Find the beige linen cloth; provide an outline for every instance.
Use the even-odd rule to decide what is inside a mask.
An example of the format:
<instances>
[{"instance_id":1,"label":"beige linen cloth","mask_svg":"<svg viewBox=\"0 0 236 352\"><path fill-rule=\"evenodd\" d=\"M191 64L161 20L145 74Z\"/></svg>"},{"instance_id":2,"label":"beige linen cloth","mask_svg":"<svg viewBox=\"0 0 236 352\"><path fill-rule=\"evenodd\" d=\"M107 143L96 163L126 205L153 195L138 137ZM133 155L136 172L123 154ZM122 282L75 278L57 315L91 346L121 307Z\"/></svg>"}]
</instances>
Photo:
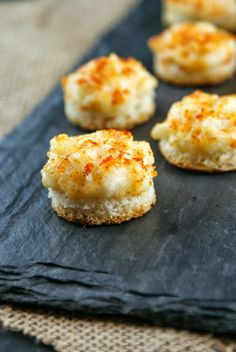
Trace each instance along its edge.
<instances>
[{"instance_id":1,"label":"beige linen cloth","mask_svg":"<svg viewBox=\"0 0 236 352\"><path fill-rule=\"evenodd\" d=\"M16 1L0 1L0 135L2 136L20 121L48 92L61 76L92 44L99 34L123 16L138 0L40 0L28 1L20 0ZM56 351L65 352L165 352L214 352L231 352L236 351L236 343L228 338L216 337L209 334L201 334L162 328L136 322L127 322L121 319L113 319L83 318L77 315L34 309L3 306L0 310L0 321L5 328L19 331L53 347Z\"/></svg>"}]
</instances>

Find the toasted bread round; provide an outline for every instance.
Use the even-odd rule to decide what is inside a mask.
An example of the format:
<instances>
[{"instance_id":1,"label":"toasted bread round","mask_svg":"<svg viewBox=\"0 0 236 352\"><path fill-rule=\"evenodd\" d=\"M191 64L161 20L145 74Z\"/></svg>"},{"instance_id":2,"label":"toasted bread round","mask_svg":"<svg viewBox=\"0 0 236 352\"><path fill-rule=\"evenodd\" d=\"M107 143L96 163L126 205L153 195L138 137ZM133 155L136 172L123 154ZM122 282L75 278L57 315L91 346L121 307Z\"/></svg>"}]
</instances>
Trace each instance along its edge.
<instances>
[{"instance_id":1,"label":"toasted bread round","mask_svg":"<svg viewBox=\"0 0 236 352\"><path fill-rule=\"evenodd\" d=\"M162 154L169 163L183 169L189 170L193 170L211 173L232 171L236 170L235 150L232 149L228 152L224 154L220 153L213 155L209 159L204 155L199 155L198 158L193 156L188 153L181 153L169 143L164 141L159 141L159 147Z\"/></svg>"},{"instance_id":2,"label":"toasted bread round","mask_svg":"<svg viewBox=\"0 0 236 352\"><path fill-rule=\"evenodd\" d=\"M69 221L79 223L83 225L118 224L141 216L148 212L156 202L156 197L154 189L151 185L148 189L136 196L126 197L122 199L111 198L109 199L84 199L77 201L71 201L62 194L53 190L49 190L49 197L52 201L52 207L57 213L61 217Z\"/></svg>"},{"instance_id":3,"label":"toasted bread round","mask_svg":"<svg viewBox=\"0 0 236 352\"><path fill-rule=\"evenodd\" d=\"M63 79L62 84L64 92L65 110L66 117L73 123L87 130L93 130L109 128L130 129L136 125L141 124L148 120L153 114L155 110L155 89L158 84L157 79L148 72L141 63L133 58L122 58L112 54L107 57L102 57L93 60L82 66L76 71Z\"/></svg>"},{"instance_id":4,"label":"toasted bread round","mask_svg":"<svg viewBox=\"0 0 236 352\"><path fill-rule=\"evenodd\" d=\"M134 141L131 133L127 131L107 130L102 130L90 134L73 137L62 135L54 137L51 141L51 147L48 155L49 159L42 171L42 182L49 190L49 196L52 201L52 207L58 214L67 220L84 224L106 224L122 222L142 215L149 210L155 202L155 193L153 179L156 175L152 150L147 142Z\"/></svg>"},{"instance_id":5,"label":"toasted bread round","mask_svg":"<svg viewBox=\"0 0 236 352\"><path fill-rule=\"evenodd\" d=\"M175 24L160 34L149 39L148 44L154 55L154 69L156 74L164 80L174 84L189 86L194 85L219 84L232 77L236 68L236 44L235 37L231 34L223 30L219 29L214 25L206 22L184 22L186 23Z\"/></svg>"},{"instance_id":6,"label":"toasted bread round","mask_svg":"<svg viewBox=\"0 0 236 352\"><path fill-rule=\"evenodd\" d=\"M236 94L219 97L218 95L205 93L201 91L197 91L185 97L181 101L173 104L165 120L161 123L157 123L152 130L151 134L153 138L160 141L159 144L160 150L164 157L172 164L185 169L195 170L209 172L223 172L236 170Z\"/></svg>"},{"instance_id":7,"label":"toasted bread round","mask_svg":"<svg viewBox=\"0 0 236 352\"><path fill-rule=\"evenodd\" d=\"M221 27L232 31L236 30L236 4L235 0L163 0L163 12L162 16L165 24L170 25L177 22L181 22L191 20L202 20L212 22Z\"/></svg>"}]
</instances>

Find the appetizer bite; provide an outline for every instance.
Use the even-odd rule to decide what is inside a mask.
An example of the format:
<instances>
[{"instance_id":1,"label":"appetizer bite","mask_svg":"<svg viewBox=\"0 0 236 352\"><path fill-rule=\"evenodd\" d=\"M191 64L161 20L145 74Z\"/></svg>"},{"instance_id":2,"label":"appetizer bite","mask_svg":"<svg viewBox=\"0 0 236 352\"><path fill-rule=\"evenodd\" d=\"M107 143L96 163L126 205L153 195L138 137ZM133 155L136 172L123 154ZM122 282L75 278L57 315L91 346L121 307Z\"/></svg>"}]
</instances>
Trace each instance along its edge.
<instances>
[{"instance_id":1,"label":"appetizer bite","mask_svg":"<svg viewBox=\"0 0 236 352\"><path fill-rule=\"evenodd\" d=\"M172 164L185 169L191 169L209 172L220 172L236 170L236 94L227 95L220 97L215 94L208 94L201 91L197 91L185 97L181 101L174 103L169 111L166 119L161 123L157 123L151 131L152 138L159 141L160 150L164 157Z\"/></svg>"},{"instance_id":2,"label":"appetizer bite","mask_svg":"<svg viewBox=\"0 0 236 352\"><path fill-rule=\"evenodd\" d=\"M163 0L163 20L165 24L170 25L177 22L181 22L189 20L203 20L215 23L215 24L228 30L236 30L236 0Z\"/></svg>"},{"instance_id":3,"label":"appetizer bite","mask_svg":"<svg viewBox=\"0 0 236 352\"><path fill-rule=\"evenodd\" d=\"M62 80L62 84L64 92L65 110L66 117L73 123L87 130L92 130L108 128L129 129L150 119L155 110L155 89L158 84L158 80L146 70L142 63L133 58L123 58L119 57L115 54L111 54L107 57L102 57L90 61L86 64L82 66L75 72L70 74Z\"/></svg>"},{"instance_id":4,"label":"appetizer bite","mask_svg":"<svg viewBox=\"0 0 236 352\"><path fill-rule=\"evenodd\" d=\"M134 141L131 133L127 131L107 130L102 130L94 133L72 137L62 134L55 137L51 140L48 155L49 159L42 171L42 183L49 191L49 196L52 202L52 207L58 215L70 221L83 224L93 225L119 223L141 216L151 209L156 201L153 179L157 174L154 165L154 158L149 143L141 141Z\"/></svg>"},{"instance_id":5,"label":"appetizer bite","mask_svg":"<svg viewBox=\"0 0 236 352\"><path fill-rule=\"evenodd\" d=\"M184 85L195 85L218 84L232 77L235 71L236 65L236 44L235 37L231 34L218 28L212 24L204 22L194 22L190 23L175 24L160 34L149 39L148 44L154 55L154 69L157 75L164 80L175 84Z\"/></svg>"}]
</instances>

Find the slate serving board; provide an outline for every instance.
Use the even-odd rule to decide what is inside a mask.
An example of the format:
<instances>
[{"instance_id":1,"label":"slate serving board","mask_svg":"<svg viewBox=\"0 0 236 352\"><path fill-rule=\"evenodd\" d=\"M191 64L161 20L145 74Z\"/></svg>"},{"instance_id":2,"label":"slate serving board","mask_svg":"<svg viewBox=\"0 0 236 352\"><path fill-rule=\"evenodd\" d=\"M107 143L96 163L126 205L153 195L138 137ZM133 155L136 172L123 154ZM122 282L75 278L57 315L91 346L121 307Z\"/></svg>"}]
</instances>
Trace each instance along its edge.
<instances>
[{"instance_id":1,"label":"slate serving board","mask_svg":"<svg viewBox=\"0 0 236 352\"><path fill-rule=\"evenodd\" d=\"M18 127L0 143L0 230L0 301L43 305L73 311L112 314L140 317L158 324L217 332L232 333L236 332L236 186L236 174L232 173L209 175L182 171L167 164L158 151L156 143L149 138L149 132L154 123L163 119L172 103L193 90L176 87L161 82L157 94L157 113L150 122L133 130L136 139L150 140L154 151L159 175L155 182L158 199L158 205L144 217L120 225L93 227L82 227L59 219L51 209L46 190L41 185L40 170L45 162L50 139L55 135L64 132L70 135L85 133L72 125L64 118L62 97L60 86L56 87L48 98ZM124 56L133 55L142 61L152 71L152 57L146 46L147 38L161 30L160 13L160 3L156 0L144 0L122 23L101 38L82 62L96 56L105 55L112 51ZM207 90L221 94L236 92L236 78L224 84Z\"/></svg>"},{"instance_id":2,"label":"slate serving board","mask_svg":"<svg viewBox=\"0 0 236 352\"><path fill-rule=\"evenodd\" d=\"M3 352L55 352L55 351L51 346L47 346L40 343L38 341L36 342L30 337L22 335L22 334L6 330L4 330L0 328L0 351Z\"/></svg>"}]
</instances>

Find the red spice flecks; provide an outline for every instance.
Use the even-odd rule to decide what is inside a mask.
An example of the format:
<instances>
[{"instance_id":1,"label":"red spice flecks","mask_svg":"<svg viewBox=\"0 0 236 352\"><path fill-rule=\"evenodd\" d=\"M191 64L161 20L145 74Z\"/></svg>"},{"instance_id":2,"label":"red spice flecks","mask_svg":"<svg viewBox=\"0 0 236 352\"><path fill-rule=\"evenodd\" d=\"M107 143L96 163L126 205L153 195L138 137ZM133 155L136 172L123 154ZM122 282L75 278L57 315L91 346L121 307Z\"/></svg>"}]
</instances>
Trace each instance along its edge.
<instances>
[{"instance_id":1,"label":"red spice flecks","mask_svg":"<svg viewBox=\"0 0 236 352\"><path fill-rule=\"evenodd\" d=\"M112 96L111 101L113 105L118 105L123 103L124 101L124 95L122 90L120 89L115 89L112 94Z\"/></svg>"},{"instance_id":2,"label":"red spice flecks","mask_svg":"<svg viewBox=\"0 0 236 352\"><path fill-rule=\"evenodd\" d=\"M236 139L232 139L232 142L231 140L230 144L232 148L236 148Z\"/></svg>"},{"instance_id":3,"label":"red spice flecks","mask_svg":"<svg viewBox=\"0 0 236 352\"><path fill-rule=\"evenodd\" d=\"M109 155L109 156L102 160L103 161L99 164L101 165L105 164L113 160L114 159L112 155Z\"/></svg>"},{"instance_id":4,"label":"red spice flecks","mask_svg":"<svg viewBox=\"0 0 236 352\"><path fill-rule=\"evenodd\" d=\"M196 113L195 118L200 120L204 118L204 113L202 112L197 114Z\"/></svg>"},{"instance_id":5,"label":"red spice flecks","mask_svg":"<svg viewBox=\"0 0 236 352\"><path fill-rule=\"evenodd\" d=\"M124 157L124 153L123 152L119 152L118 157L116 158L121 159Z\"/></svg>"},{"instance_id":6,"label":"red spice flecks","mask_svg":"<svg viewBox=\"0 0 236 352\"><path fill-rule=\"evenodd\" d=\"M95 73L91 75L91 82L94 83L99 86L102 85L103 82L102 77L100 77L98 73Z\"/></svg>"},{"instance_id":7,"label":"red spice flecks","mask_svg":"<svg viewBox=\"0 0 236 352\"><path fill-rule=\"evenodd\" d=\"M94 166L93 163L87 163L85 166L85 175L89 175L87 174L91 173L92 170Z\"/></svg>"},{"instance_id":8,"label":"red spice flecks","mask_svg":"<svg viewBox=\"0 0 236 352\"><path fill-rule=\"evenodd\" d=\"M86 139L88 140L83 141L82 147L84 148L94 146L98 146L99 144L99 143L91 139Z\"/></svg>"},{"instance_id":9,"label":"red spice flecks","mask_svg":"<svg viewBox=\"0 0 236 352\"><path fill-rule=\"evenodd\" d=\"M127 76L128 76L134 73L134 69L131 67L126 67L122 69L122 74L126 75Z\"/></svg>"},{"instance_id":10,"label":"red spice flecks","mask_svg":"<svg viewBox=\"0 0 236 352\"><path fill-rule=\"evenodd\" d=\"M120 131L123 133L123 134L129 137L133 136L132 135L131 132L127 130Z\"/></svg>"},{"instance_id":11,"label":"red spice flecks","mask_svg":"<svg viewBox=\"0 0 236 352\"><path fill-rule=\"evenodd\" d=\"M83 78L79 78L77 81L77 83L78 83L82 85L87 83L87 80Z\"/></svg>"},{"instance_id":12,"label":"red spice flecks","mask_svg":"<svg viewBox=\"0 0 236 352\"><path fill-rule=\"evenodd\" d=\"M102 71L109 63L109 59L106 57L101 57L100 59L96 60L96 70L98 71Z\"/></svg>"}]
</instances>

